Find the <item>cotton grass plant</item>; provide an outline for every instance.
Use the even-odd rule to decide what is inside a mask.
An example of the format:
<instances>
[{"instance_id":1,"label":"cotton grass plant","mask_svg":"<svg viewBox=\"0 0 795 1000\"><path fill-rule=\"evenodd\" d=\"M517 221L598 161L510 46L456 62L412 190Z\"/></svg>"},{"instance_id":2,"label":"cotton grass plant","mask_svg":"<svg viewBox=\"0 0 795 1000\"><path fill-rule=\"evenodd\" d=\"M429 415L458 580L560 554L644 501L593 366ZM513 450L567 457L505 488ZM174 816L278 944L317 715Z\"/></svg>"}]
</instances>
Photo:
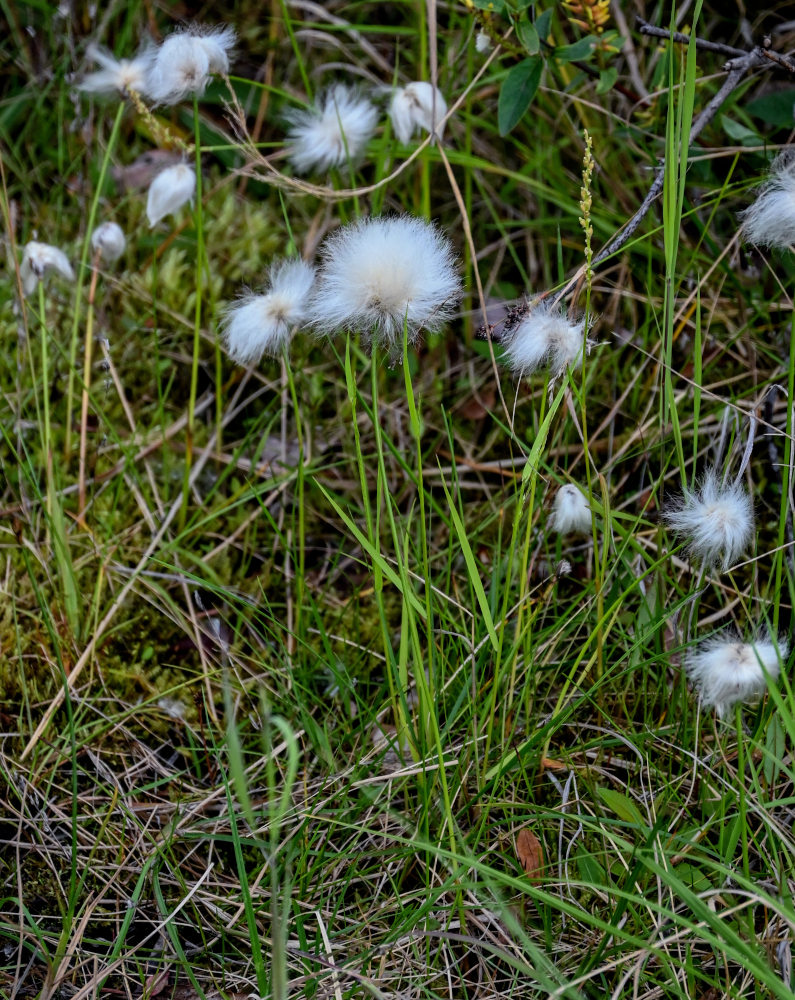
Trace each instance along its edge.
<instances>
[{"instance_id":1,"label":"cotton grass plant","mask_svg":"<svg viewBox=\"0 0 795 1000\"><path fill-rule=\"evenodd\" d=\"M11 262L31 291L8 290L2 322L3 553L0 678L5 839L0 927L3 982L43 996L159 993L454 997L791 996L784 965L795 918L785 887L792 881L789 745L795 737L790 680L792 412L767 383L795 390L785 294L793 276L788 253L753 274L733 252L736 217L768 170L757 151L739 153L718 118L691 143L688 123L720 88L721 57L705 50L614 38L622 10L597 3L483 9L403 4L377 20L370 5L286 5L266 14L243 4L231 25L144 24L135 6L103 13L73 48L107 77L70 96L65 78L78 69L55 16L10 61L1 127L3 208ZM183 157L184 188L168 185L149 214L147 185L123 192L110 173L164 146ZM760 428L741 481L704 474L727 407ZM594 262L647 193L661 148L668 164L658 223L649 216L614 260ZM528 112L500 136L501 89L537 64L544 75ZM771 60L727 111L761 128L759 147L787 140L744 111L782 69ZM125 63L147 48L145 28L157 29L161 84L134 86ZM742 44L725 12L685 10L680 28ZM68 265L46 267L23 261L30 242L59 249ZM399 93L415 113L386 121Z\"/></svg>"}]
</instances>

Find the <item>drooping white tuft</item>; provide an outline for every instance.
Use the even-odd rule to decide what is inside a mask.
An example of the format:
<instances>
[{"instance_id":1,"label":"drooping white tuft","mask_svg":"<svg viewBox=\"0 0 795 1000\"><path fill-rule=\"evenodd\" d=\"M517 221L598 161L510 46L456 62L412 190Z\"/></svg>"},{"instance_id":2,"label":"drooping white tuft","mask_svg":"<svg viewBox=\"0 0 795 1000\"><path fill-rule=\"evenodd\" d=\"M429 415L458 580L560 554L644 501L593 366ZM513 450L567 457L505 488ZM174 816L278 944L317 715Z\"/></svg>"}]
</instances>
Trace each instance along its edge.
<instances>
[{"instance_id":1,"label":"drooping white tuft","mask_svg":"<svg viewBox=\"0 0 795 1000\"><path fill-rule=\"evenodd\" d=\"M484 55L490 52L493 47L493 41L487 33L481 30L477 34L475 40L475 47L477 52Z\"/></svg>"},{"instance_id":2,"label":"drooping white tuft","mask_svg":"<svg viewBox=\"0 0 795 1000\"><path fill-rule=\"evenodd\" d=\"M504 349L504 361L513 372L520 376L531 373L543 365L548 363L553 374L559 374L567 367L578 368L582 362L584 348L589 352L594 343L590 340L584 341L584 319L572 323L563 312L546 305L539 305L534 308L514 326L505 331L500 342Z\"/></svg>"},{"instance_id":3,"label":"drooping white tuft","mask_svg":"<svg viewBox=\"0 0 795 1000\"><path fill-rule=\"evenodd\" d=\"M234 29L228 26L208 28L198 25L190 25L187 29L175 32L167 37L156 53L149 77L149 94L156 103L172 105L193 94L202 95L212 73L228 73L230 53L236 38Z\"/></svg>"},{"instance_id":4,"label":"drooping white tuft","mask_svg":"<svg viewBox=\"0 0 795 1000\"><path fill-rule=\"evenodd\" d=\"M151 227L155 226L162 218L177 211L194 197L196 186L196 177L193 169L182 163L166 168L156 175L149 188L147 200L147 216Z\"/></svg>"},{"instance_id":5,"label":"drooping white tuft","mask_svg":"<svg viewBox=\"0 0 795 1000\"><path fill-rule=\"evenodd\" d=\"M390 104L389 113L395 135L401 143L408 143L417 129L433 132L441 139L444 126L439 124L447 113L447 105L439 89L424 81L417 81L395 91Z\"/></svg>"},{"instance_id":6,"label":"drooping white tuft","mask_svg":"<svg viewBox=\"0 0 795 1000\"><path fill-rule=\"evenodd\" d=\"M779 677L781 660L788 655L789 643L783 639L773 640L766 632L750 643L743 643L730 629L723 632L700 644L685 655L685 669L705 706L714 706L718 716L723 716L737 703L755 699L765 693L767 686L766 674L774 681Z\"/></svg>"},{"instance_id":7,"label":"drooping white tuft","mask_svg":"<svg viewBox=\"0 0 795 1000\"><path fill-rule=\"evenodd\" d=\"M95 253L99 253L102 260L108 264L115 262L124 252L126 245L126 239L123 231L117 223L108 221L99 225L94 231L91 238L91 246Z\"/></svg>"},{"instance_id":8,"label":"drooping white tuft","mask_svg":"<svg viewBox=\"0 0 795 1000\"><path fill-rule=\"evenodd\" d=\"M306 173L313 169L324 170L358 158L373 134L377 123L377 111L371 102L343 84L337 84L329 89L311 109L292 111L289 116L288 144L290 161L297 172Z\"/></svg>"},{"instance_id":9,"label":"drooping white tuft","mask_svg":"<svg viewBox=\"0 0 795 1000\"><path fill-rule=\"evenodd\" d=\"M752 538L754 526L753 504L751 498L739 483L722 483L716 469L709 469L696 491L687 490L675 506L663 512L664 519L670 528L686 537L689 554L709 566L720 566L724 571L746 550Z\"/></svg>"},{"instance_id":10,"label":"drooping white tuft","mask_svg":"<svg viewBox=\"0 0 795 1000\"><path fill-rule=\"evenodd\" d=\"M277 355L288 340L293 329L303 323L306 317L306 307L315 277L314 268L300 259L281 260L270 267L269 290L262 294L248 294L228 310L224 319L223 338L226 351L235 362L242 365L258 362L264 354Z\"/></svg>"},{"instance_id":11,"label":"drooping white tuft","mask_svg":"<svg viewBox=\"0 0 795 1000\"><path fill-rule=\"evenodd\" d=\"M54 272L68 281L75 281L75 275L71 265L63 251L51 245L35 241L31 241L26 244L23 251L23 256L20 266L20 275L25 296L31 296L35 291L39 282L49 272Z\"/></svg>"},{"instance_id":12,"label":"drooping white tuft","mask_svg":"<svg viewBox=\"0 0 795 1000\"><path fill-rule=\"evenodd\" d=\"M448 239L432 224L411 216L362 220L338 230L327 239L322 249L323 262L310 306L309 321L318 333L332 334L344 330L359 331L367 338L379 340L386 346L393 346L402 338L405 322L410 342L414 341L422 328L432 331L439 329L449 318L461 294L461 283L456 270L454 251Z\"/></svg>"},{"instance_id":13,"label":"drooping white tuft","mask_svg":"<svg viewBox=\"0 0 795 1000\"><path fill-rule=\"evenodd\" d=\"M553 509L548 521L549 527L561 534L576 533L590 533L592 528L592 519L591 510L588 500L579 487L573 484L566 484L558 490L553 505Z\"/></svg>"},{"instance_id":14,"label":"drooping white tuft","mask_svg":"<svg viewBox=\"0 0 795 1000\"><path fill-rule=\"evenodd\" d=\"M787 162L783 158L774 162L770 176L767 181L760 189L756 200L741 214L742 224L741 231L744 239L759 246L789 248L795 243L795 160Z\"/></svg>"},{"instance_id":15,"label":"drooping white tuft","mask_svg":"<svg viewBox=\"0 0 795 1000\"><path fill-rule=\"evenodd\" d=\"M100 66L99 70L85 76L77 86L79 90L89 93L106 96L116 93L126 94L132 91L144 96L148 96L149 76L156 52L154 46L146 46L132 59L117 60L112 54L95 45L90 45L87 50L87 56Z\"/></svg>"}]
</instances>

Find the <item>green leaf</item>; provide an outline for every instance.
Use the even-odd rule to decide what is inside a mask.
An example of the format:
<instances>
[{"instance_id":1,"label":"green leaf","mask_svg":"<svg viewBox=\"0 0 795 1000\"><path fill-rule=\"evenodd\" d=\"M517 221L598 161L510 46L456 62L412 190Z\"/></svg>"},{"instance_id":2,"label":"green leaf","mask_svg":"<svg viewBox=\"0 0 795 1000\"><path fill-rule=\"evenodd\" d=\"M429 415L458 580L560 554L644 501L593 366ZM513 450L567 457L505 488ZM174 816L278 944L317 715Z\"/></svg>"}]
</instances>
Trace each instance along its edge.
<instances>
[{"instance_id":1,"label":"green leaf","mask_svg":"<svg viewBox=\"0 0 795 1000\"><path fill-rule=\"evenodd\" d=\"M540 50L540 40L535 26L530 20L521 20L515 26L516 36L529 55L534 56L538 54Z\"/></svg>"},{"instance_id":2,"label":"green leaf","mask_svg":"<svg viewBox=\"0 0 795 1000\"><path fill-rule=\"evenodd\" d=\"M601 886L606 884L606 873L604 868L595 858L592 854L582 847L578 847L575 853L575 858L578 868L581 880L591 885L599 885Z\"/></svg>"},{"instance_id":3,"label":"green leaf","mask_svg":"<svg viewBox=\"0 0 795 1000\"><path fill-rule=\"evenodd\" d=\"M505 3L501 0L473 0L474 6L478 9L497 14L503 13L505 8Z\"/></svg>"},{"instance_id":4,"label":"green leaf","mask_svg":"<svg viewBox=\"0 0 795 1000\"><path fill-rule=\"evenodd\" d=\"M554 48L554 56L557 60L562 62L575 61L581 61L590 59L596 47L600 42L599 36L589 35L571 44Z\"/></svg>"},{"instance_id":5,"label":"green leaf","mask_svg":"<svg viewBox=\"0 0 795 1000\"><path fill-rule=\"evenodd\" d=\"M625 795L613 789L602 787L597 787L596 792L606 806L622 820L639 830L645 830L647 825L633 801Z\"/></svg>"},{"instance_id":6,"label":"green leaf","mask_svg":"<svg viewBox=\"0 0 795 1000\"><path fill-rule=\"evenodd\" d=\"M791 88L766 95L750 101L744 105L744 110L753 116L768 124L779 127L792 128L794 123L793 109L795 105L795 89Z\"/></svg>"},{"instance_id":7,"label":"green leaf","mask_svg":"<svg viewBox=\"0 0 795 1000\"><path fill-rule=\"evenodd\" d=\"M713 884L703 870L694 865L687 863L681 863L674 868L675 875L687 886L695 892L704 892L713 888Z\"/></svg>"},{"instance_id":8,"label":"green leaf","mask_svg":"<svg viewBox=\"0 0 795 1000\"><path fill-rule=\"evenodd\" d=\"M550 8L538 16L534 22L539 38L542 42L546 42L550 34L551 24L554 8Z\"/></svg>"},{"instance_id":9,"label":"green leaf","mask_svg":"<svg viewBox=\"0 0 795 1000\"><path fill-rule=\"evenodd\" d=\"M543 65L543 59L538 55L527 58L512 68L507 75L500 90L498 105L498 127L500 136L506 136L521 119L528 108L539 86Z\"/></svg>"},{"instance_id":10,"label":"green leaf","mask_svg":"<svg viewBox=\"0 0 795 1000\"><path fill-rule=\"evenodd\" d=\"M618 75L618 71L616 67L608 67L600 72L599 81L596 88L597 94L604 94L610 91L616 82Z\"/></svg>"},{"instance_id":11,"label":"green leaf","mask_svg":"<svg viewBox=\"0 0 795 1000\"><path fill-rule=\"evenodd\" d=\"M721 115L721 122L727 135L736 142L748 146L754 146L763 144L763 140L755 131L732 119L725 115Z\"/></svg>"}]
</instances>

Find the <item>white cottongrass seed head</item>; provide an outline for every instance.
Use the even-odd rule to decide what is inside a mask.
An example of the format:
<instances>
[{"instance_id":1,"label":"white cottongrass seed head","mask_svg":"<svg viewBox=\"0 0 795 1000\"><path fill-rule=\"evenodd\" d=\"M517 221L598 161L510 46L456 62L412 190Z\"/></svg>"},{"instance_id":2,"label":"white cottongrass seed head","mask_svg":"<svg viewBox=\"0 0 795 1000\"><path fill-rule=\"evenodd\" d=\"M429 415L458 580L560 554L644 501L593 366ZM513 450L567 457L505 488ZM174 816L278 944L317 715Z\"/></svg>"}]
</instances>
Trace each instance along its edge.
<instances>
[{"instance_id":1,"label":"white cottongrass seed head","mask_svg":"<svg viewBox=\"0 0 795 1000\"><path fill-rule=\"evenodd\" d=\"M230 57L236 41L236 32L232 26L206 27L196 24L189 27L188 32L198 45L203 47L208 59L210 74L228 75L230 63Z\"/></svg>"},{"instance_id":2,"label":"white cottongrass seed head","mask_svg":"<svg viewBox=\"0 0 795 1000\"><path fill-rule=\"evenodd\" d=\"M155 226L160 220L170 214L176 213L179 209L193 198L196 188L196 177L193 168L181 163L164 169L156 175L149 188L148 192L146 213L151 227Z\"/></svg>"},{"instance_id":3,"label":"white cottongrass seed head","mask_svg":"<svg viewBox=\"0 0 795 1000\"><path fill-rule=\"evenodd\" d=\"M389 115L395 135L401 143L408 143L417 129L435 133L441 139L444 126L439 124L447 113L447 105L439 89L424 81L416 81L394 91L389 109Z\"/></svg>"},{"instance_id":4,"label":"white cottongrass seed head","mask_svg":"<svg viewBox=\"0 0 795 1000\"><path fill-rule=\"evenodd\" d=\"M553 374L558 375L568 367L577 368L582 362L584 349L589 352L594 343L590 340L584 341L584 318L573 322L559 309L543 304L533 308L515 324L504 332L500 341L504 351L503 362L518 376L530 374L547 363Z\"/></svg>"},{"instance_id":5,"label":"white cottongrass seed head","mask_svg":"<svg viewBox=\"0 0 795 1000\"><path fill-rule=\"evenodd\" d=\"M144 96L148 96L149 77L156 52L155 47L151 45L146 46L132 59L117 59L110 53L98 46L91 44L87 50L87 56L101 68L83 77L76 87L81 91L102 96L109 96L115 94L127 94L132 91Z\"/></svg>"},{"instance_id":6,"label":"white cottongrass seed head","mask_svg":"<svg viewBox=\"0 0 795 1000\"><path fill-rule=\"evenodd\" d=\"M709 567L720 566L724 571L737 560L748 547L753 537L754 523L753 503L748 493L738 482L722 482L717 470L713 468L706 471L696 491L687 490L674 506L662 512L667 525L686 539L688 553Z\"/></svg>"},{"instance_id":7,"label":"white cottongrass seed head","mask_svg":"<svg viewBox=\"0 0 795 1000\"><path fill-rule=\"evenodd\" d=\"M25 245L20 266L20 275L25 297L34 294L40 280L44 278L47 273L53 272L68 281L75 281L75 275L72 267L67 257L63 251L51 245L35 241L31 241Z\"/></svg>"},{"instance_id":8,"label":"white cottongrass seed head","mask_svg":"<svg viewBox=\"0 0 795 1000\"><path fill-rule=\"evenodd\" d=\"M260 294L247 294L226 311L222 333L225 349L234 361L243 366L258 362L264 354L277 355L288 341L292 330L303 323L306 317L306 307L315 277L314 268L299 258L277 261L270 267L268 292Z\"/></svg>"},{"instance_id":9,"label":"white cottongrass seed head","mask_svg":"<svg viewBox=\"0 0 795 1000\"><path fill-rule=\"evenodd\" d=\"M573 484L566 484L559 489L555 497L551 514L548 521L548 526L553 530L561 534L578 533L590 533L592 528L592 519L591 510L588 500L580 488Z\"/></svg>"},{"instance_id":10,"label":"white cottongrass seed head","mask_svg":"<svg viewBox=\"0 0 795 1000\"><path fill-rule=\"evenodd\" d=\"M342 330L359 331L366 337L391 348L402 339L405 322L409 341L414 342L421 329L436 331L449 319L462 293L453 246L436 226L421 219L407 215L360 220L340 229L327 238L321 250L322 262L310 307L309 321L318 333L333 334Z\"/></svg>"},{"instance_id":11,"label":"white cottongrass seed head","mask_svg":"<svg viewBox=\"0 0 795 1000\"><path fill-rule=\"evenodd\" d=\"M91 238L91 246L94 252L99 254L102 261L107 264L113 263L121 257L126 247L126 240L123 230L116 222L106 221L95 228Z\"/></svg>"},{"instance_id":12,"label":"white cottongrass seed head","mask_svg":"<svg viewBox=\"0 0 795 1000\"><path fill-rule=\"evenodd\" d=\"M719 717L725 716L737 703L755 700L767 690L765 671L773 682L779 677L781 660L788 655L789 643L781 637L776 641L765 631L750 643L744 643L731 629L723 632L701 643L685 655L684 663L686 672L706 707L714 707Z\"/></svg>"},{"instance_id":13,"label":"white cottongrass seed head","mask_svg":"<svg viewBox=\"0 0 795 1000\"><path fill-rule=\"evenodd\" d=\"M213 28L193 25L184 30L177 31L168 36L157 50L148 79L148 94L158 104L173 105L194 94L202 95L213 73L227 74L229 67L229 56L235 41L235 30L228 26Z\"/></svg>"},{"instance_id":14,"label":"white cottongrass seed head","mask_svg":"<svg viewBox=\"0 0 795 1000\"><path fill-rule=\"evenodd\" d=\"M741 214L742 224L741 231L744 239L759 246L787 249L795 243L795 159L778 158L773 164L770 176L767 181L760 189L756 200Z\"/></svg>"},{"instance_id":15,"label":"white cottongrass seed head","mask_svg":"<svg viewBox=\"0 0 795 1000\"><path fill-rule=\"evenodd\" d=\"M336 84L326 91L311 108L292 111L289 115L288 146L290 162L298 173L306 173L314 169L325 170L358 158L375 131L378 115L375 107L369 100L344 84Z\"/></svg>"},{"instance_id":16,"label":"white cottongrass seed head","mask_svg":"<svg viewBox=\"0 0 795 1000\"><path fill-rule=\"evenodd\" d=\"M493 41L487 33L483 31L479 31L475 39L475 48L478 53L484 55L489 53L493 47Z\"/></svg>"}]
</instances>

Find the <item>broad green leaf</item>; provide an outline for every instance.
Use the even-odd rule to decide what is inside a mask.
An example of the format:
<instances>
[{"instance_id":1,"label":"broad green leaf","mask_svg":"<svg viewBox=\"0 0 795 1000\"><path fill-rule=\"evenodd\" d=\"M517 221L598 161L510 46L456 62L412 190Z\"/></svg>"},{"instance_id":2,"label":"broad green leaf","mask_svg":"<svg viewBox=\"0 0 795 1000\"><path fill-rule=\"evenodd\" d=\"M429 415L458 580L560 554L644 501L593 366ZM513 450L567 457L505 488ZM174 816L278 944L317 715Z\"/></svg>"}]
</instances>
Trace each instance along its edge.
<instances>
[{"instance_id":1,"label":"broad green leaf","mask_svg":"<svg viewBox=\"0 0 795 1000\"><path fill-rule=\"evenodd\" d=\"M596 88L596 92L601 95L610 91L616 82L618 75L618 71L616 67L608 67L600 72L599 81Z\"/></svg>"},{"instance_id":2,"label":"broad green leaf","mask_svg":"<svg viewBox=\"0 0 795 1000\"><path fill-rule=\"evenodd\" d=\"M550 33L552 16L555 8L549 8L538 16L534 22L540 41L545 42L548 38Z\"/></svg>"},{"instance_id":3,"label":"broad green leaf","mask_svg":"<svg viewBox=\"0 0 795 1000\"><path fill-rule=\"evenodd\" d=\"M647 825L636 805L629 797L613 789L604 787L597 787L596 792L605 805L622 820L641 830L645 830Z\"/></svg>"},{"instance_id":4,"label":"broad green leaf","mask_svg":"<svg viewBox=\"0 0 795 1000\"><path fill-rule=\"evenodd\" d=\"M580 879L588 884L601 886L606 884L606 873L604 868L596 859L592 854L582 847L578 847L575 853L575 858L579 871Z\"/></svg>"},{"instance_id":5,"label":"broad green leaf","mask_svg":"<svg viewBox=\"0 0 795 1000\"><path fill-rule=\"evenodd\" d=\"M754 146L763 144L763 141L757 132L734 120L725 115L721 116L722 125L727 135L733 140L743 145L750 145Z\"/></svg>"},{"instance_id":6,"label":"broad green leaf","mask_svg":"<svg viewBox=\"0 0 795 1000\"><path fill-rule=\"evenodd\" d=\"M554 51L554 56L557 60L562 62L575 61L581 61L590 59L596 46L600 44L600 37L593 35L589 35L569 45L556 47Z\"/></svg>"},{"instance_id":7,"label":"broad green leaf","mask_svg":"<svg viewBox=\"0 0 795 1000\"><path fill-rule=\"evenodd\" d=\"M791 88L759 97L744 104L743 107L746 112L768 124L791 129L795 123L793 111L795 104L795 89Z\"/></svg>"},{"instance_id":8,"label":"broad green leaf","mask_svg":"<svg viewBox=\"0 0 795 1000\"><path fill-rule=\"evenodd\" d=\"M507 135L521 119L528 108L539 86L543 65L543 59L538 55L527 58L512 68L503 81L498 100L498 128L501 136Z\"/></svg>"},{"instance_id":9,"label":"broad green leaf","mask_svg":"<svg viewBox=\"0 0 795 1000\"><path fill-rule=\"evenodd\" d=\"M515 24L516 36L529 55L533 56L538 54L540 50L540 40L535 25L529 20L524 19Z\"/></svg>"}]
</instances>

